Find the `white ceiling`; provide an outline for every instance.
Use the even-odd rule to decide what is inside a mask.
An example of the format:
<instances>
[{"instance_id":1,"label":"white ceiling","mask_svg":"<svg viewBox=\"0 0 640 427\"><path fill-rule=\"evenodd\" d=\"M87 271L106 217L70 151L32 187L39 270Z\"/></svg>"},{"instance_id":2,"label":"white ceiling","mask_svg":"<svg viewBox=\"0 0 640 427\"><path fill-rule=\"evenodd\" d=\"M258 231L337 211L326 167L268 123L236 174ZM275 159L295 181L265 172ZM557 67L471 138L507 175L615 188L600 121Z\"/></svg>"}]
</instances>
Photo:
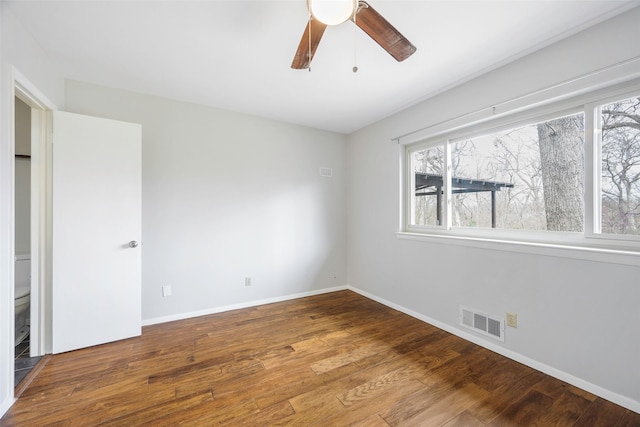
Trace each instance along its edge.
<instances>
[{"instance_id":1,"label":"white ceiling","mask_svg":"<svg viewBox=\"0 0 640 427\"><path fill-rule=\"evenodd\" d=\"M466 80L639 5L639 1L592 0L428 1L369 0L370 4L417 47L417 52L404 62L398 63L351 22L327 28L312 64L312 71L290 69L290 65L308 19L306 0L160 1L69 1L48 0L44 1L8 1L8 7L54 61L59 63L64 76L68 78L206 105L342 133L350 133ZM352 73L355 50L359 72Z\"/></svg>"}]
</instances>

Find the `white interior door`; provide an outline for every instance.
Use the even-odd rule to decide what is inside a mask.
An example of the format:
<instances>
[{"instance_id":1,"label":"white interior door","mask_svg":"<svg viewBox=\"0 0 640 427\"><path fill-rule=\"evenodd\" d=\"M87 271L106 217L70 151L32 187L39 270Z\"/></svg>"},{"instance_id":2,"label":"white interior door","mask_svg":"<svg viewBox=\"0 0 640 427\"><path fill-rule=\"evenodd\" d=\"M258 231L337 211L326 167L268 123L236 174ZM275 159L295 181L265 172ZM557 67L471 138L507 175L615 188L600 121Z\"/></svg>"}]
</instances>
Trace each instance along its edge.
<instances>
[{"instance_id":1,"label":"white interior door","mask_svg":"<svg viewBox=\"0 0 640 427\"><path fill-rule=\"evenodd\" d=\"M141 331L141 247L136 245L141 239L141 125L55 111L53 125L53 188L52 309L52 353L58 353L140 335Z\"/></svg>"}]
</instances>

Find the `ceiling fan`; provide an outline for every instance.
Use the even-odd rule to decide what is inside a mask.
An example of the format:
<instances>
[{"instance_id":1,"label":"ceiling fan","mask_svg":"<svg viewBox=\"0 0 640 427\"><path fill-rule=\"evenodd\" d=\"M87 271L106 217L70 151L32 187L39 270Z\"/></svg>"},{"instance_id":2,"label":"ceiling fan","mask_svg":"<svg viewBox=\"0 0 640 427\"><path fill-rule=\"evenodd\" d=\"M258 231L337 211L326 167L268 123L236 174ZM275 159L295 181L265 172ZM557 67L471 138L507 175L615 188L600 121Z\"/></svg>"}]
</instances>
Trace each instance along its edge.
<instances>
[{"instance_id":1,"label":"ceiling fan","mask_svg":"<svg viewBox=\"0 0 640 427\"><path fill-rule=\"evenodd\" d=\"M310 17L291 65L292 69L308 69L327 25L338 25L350 19L399 62L403 61L414 53L416 49L401 33L365 1L351 0L307 0L307 5L310 13Z\"/></svg>"}]
</instances>

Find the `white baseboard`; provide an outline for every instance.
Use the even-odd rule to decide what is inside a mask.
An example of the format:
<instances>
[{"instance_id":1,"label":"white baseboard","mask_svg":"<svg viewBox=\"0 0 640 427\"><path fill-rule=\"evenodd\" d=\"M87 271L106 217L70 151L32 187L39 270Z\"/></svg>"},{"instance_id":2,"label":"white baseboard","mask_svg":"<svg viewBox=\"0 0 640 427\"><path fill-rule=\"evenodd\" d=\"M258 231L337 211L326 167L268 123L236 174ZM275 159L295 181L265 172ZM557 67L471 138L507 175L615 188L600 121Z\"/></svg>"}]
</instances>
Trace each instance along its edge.
<instances>
[{"instance_id":1,"label":"white baseboard","mask_svg":"<svg viewBox=\"0 0 640 427\"><path fill-rule=\"evenodd\" d=\"M503 347L467 332L424 315L349 285L348 289L375 301L439 328L459 337L513 360L582 389L619 405L640 414L640 402L634 400L626 396L621 395L550 366Z\"/></svg>"},{"instance_id":2,"label":"white baseboard","mask_svg":"<svg viewBox=\"0 0 640 427\"><path fill-rule=\"evenodd\" d=\"M224 306L210 308L206 309L183 313L147 319L142 319L142 326L146 326L180 320L212 314L224 312L239 309L253 307L278 302L316 295L339 291L348 289L347 285L293 294L270 298L250 301Z\"/></svg>"}]
</instances>

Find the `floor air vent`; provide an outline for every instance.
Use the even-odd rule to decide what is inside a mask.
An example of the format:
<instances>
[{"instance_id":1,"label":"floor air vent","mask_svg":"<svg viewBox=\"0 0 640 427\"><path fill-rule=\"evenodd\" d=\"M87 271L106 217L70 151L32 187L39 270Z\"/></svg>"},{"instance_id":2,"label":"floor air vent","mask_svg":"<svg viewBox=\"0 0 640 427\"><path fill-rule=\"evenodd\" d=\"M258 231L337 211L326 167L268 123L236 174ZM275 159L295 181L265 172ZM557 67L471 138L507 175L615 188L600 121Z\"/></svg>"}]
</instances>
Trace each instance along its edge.
<instances>
[{"instance_id":1,"label":"floor air vent","mask_svg":"<svg viewBox=\"0 0 640 427\"><path fill-rule=\"evenodd\" d=\"M504 342L504 319L493 316L491 316L476 310L460 306L460 321L461 325L480 333L498 340Z\"/></svg>"}]
</instances>

